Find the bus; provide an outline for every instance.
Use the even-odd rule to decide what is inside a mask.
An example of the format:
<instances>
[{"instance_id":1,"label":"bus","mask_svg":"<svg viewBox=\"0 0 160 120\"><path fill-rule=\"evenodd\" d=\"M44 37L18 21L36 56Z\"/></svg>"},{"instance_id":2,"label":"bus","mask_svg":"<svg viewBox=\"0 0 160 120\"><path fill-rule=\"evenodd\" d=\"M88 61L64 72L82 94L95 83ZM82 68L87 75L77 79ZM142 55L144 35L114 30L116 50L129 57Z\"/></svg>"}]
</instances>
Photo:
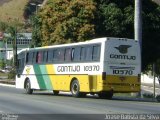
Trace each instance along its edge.
<instances>
[{"instance_id":1,"label":"bus","mask_svg":"<svg viewBox=\"0 0 160 120\"><path fill-rule=\"evenodd\" d=\"M47 46L43 47L31 48L23 49L18 55L18 62L16 80L16 88L25 89L27 94L32 94L36 90L52 90L54 95L60 94L58 91L71 92L73 97L80 97L84 96L89 93L92 94L98 94L99 98L104 98L111 99L114 93L126 93L139 92L141 82L140 78L141 72L141 55L139 42L136 41L136 40L124 38L105 37L103 38L98 38L82 42L66 44Z\"/></svg>"}]
</instances>

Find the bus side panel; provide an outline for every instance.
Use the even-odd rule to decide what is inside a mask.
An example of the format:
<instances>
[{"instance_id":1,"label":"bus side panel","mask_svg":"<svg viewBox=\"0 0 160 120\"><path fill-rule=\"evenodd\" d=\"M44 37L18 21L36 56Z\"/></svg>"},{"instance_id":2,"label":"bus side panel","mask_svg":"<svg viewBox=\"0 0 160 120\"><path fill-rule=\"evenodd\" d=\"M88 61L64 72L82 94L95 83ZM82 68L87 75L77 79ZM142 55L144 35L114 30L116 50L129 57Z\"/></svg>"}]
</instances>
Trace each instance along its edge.
<instances>
[{"instance_id":1,"label":"bus side panel","mask_svg":"<svg viewBox=\"0 0 160 120\"><path fill-rule=\"evenodd\" d=\"M39 85L37 81L37 79L35 75L35 72L32 65L26 65L23 72L21 72L23 73L17 76L16 77L16 88L19 88L24 89L25 85L24 87L25 83L25 80L28 80L26 79L30 80L32 90L33 89L40 89Z\"/></svg>"},{"instance_id":2,"label":"bus side panel","mask_svg":"<svg viewBox=\"0 0 160 120\"><path fill-rule=\"evenodd\" d=\"M16 74L16 88L18 88L23 89L24 87L24 81L25 79L21 74L19 78Z\"/></svg>"},{"instance_id":3,"label":"bus side panel","mask_svg":"<svg viewBox=\"0 0 160 120\"><path fill-rule=\"evenodd\" d=\"M58 75L50 75L51 80L53 87L54 90L69 91L70 91L70 87L72 80L78 79L77 80L79 81L80 87L80 91L83 92L90 92L89 81L89 76L87 75L78 75L74 74L76 75L72 75L58 74L60 75L56 74Z\"/></svg>"}]
</instances>

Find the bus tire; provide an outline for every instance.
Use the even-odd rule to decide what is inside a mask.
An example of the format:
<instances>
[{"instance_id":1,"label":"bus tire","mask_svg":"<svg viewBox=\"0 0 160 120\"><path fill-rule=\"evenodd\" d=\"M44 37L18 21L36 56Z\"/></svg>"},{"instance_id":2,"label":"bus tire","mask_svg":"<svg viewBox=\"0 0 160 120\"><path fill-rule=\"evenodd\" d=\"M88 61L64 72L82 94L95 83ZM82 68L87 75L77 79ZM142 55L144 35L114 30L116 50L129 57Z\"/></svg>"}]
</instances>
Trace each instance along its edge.
<instances>
[{"instance_id":1,"label":"bus tire","mask_svg":"<svg viewBox=\"0 0 160 120\"><path fill-rule=\"evenodd\" d=\"M73 97L80 97L81 95L80 90L80 86L78 80L74 80L71 84L71 92Z\"/></svg>"},{"instance_id":2,"label":"bus tire","mask_svg":"<svg viewBox=\"0 0 160 120\"><path fill-rule=\"evenodd\" d=\"M59 91L55 90L53 90L53 94L56 95L60 94L59 93Z\"/></svg>"},{"instance_id":3,"label":"bus tire","mask_svg":"<svg viewBox=\"0 0 160 120\"><path fill-rule=\"evenodd\" d=\"M106 92L102 92L98 93L99 98L104 99L112 99L113 95L113 91L110 91Z\"/></svg>"},{"instance_id":4,"label":"bus tire","mask_svg":"<svg viewBox=\"0 0 160 120\"><path fill-rule=\"evenodd\" d=\"M25 83L25 89L27 94L32 94L33 93L33 89L31 89L31 84L29 80L28 79Z\"/></svg>"}]
</instances>

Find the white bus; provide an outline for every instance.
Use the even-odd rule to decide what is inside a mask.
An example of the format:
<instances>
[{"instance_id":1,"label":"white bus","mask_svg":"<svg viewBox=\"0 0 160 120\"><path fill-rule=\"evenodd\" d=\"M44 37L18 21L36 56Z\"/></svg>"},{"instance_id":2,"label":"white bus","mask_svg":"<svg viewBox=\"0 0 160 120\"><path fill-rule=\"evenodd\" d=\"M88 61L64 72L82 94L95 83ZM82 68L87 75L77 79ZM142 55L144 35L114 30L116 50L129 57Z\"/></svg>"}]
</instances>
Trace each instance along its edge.
<instances>
[{"instance_id":1,"label":"white bus","mask_svg":"<svg viewBox=\"0 0 160 120\"><path fill-rule=\"evenodd\" d=\"M26 89L26 93L31 94L35 90L52 90L55 95L59 93L59 91L71 91L72 95L75 97L85 96L88 93L94 94L98 94L102 98L112 98L114 93L123 93L140 92L140 87L141 59L140 48L139 43L135 40L123 38L98 38L92 40L83 42L67 44L49 46L45 47L31 48L22 50L18 55L18 63L16 79L16 88Z\"/></svg>"}]
</instances>

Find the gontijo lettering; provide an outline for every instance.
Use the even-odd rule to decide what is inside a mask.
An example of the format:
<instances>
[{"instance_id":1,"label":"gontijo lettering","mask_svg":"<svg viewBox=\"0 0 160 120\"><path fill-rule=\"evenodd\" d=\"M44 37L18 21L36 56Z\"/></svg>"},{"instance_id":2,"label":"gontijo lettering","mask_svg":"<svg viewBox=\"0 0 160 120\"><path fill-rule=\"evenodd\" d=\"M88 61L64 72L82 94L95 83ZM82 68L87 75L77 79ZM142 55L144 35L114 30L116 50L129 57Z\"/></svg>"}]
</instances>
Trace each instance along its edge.
<instances>
[{"instance_id":1,"label":"gontijo lettering","mask_svg":"<svg viewBox=\"0 0 160 120\"><path fill-rule=\"evenodd\" d=\"M58 72L79 72L80 70L80 66L78 65L74 66L58 66L57 69Z\"/></svg>"},{"instance_id":2,"label":"gontijo lettering","mask_svg":"<svg viewBox=\"0 0 160 120\"><path fill-rule=\"evenodd\" d=\"M132 56L124 55L111 54L110 53L110 58L117 59L123 59L132 60L136 60L136 56Z\"/></svg>"}]
</instances>

